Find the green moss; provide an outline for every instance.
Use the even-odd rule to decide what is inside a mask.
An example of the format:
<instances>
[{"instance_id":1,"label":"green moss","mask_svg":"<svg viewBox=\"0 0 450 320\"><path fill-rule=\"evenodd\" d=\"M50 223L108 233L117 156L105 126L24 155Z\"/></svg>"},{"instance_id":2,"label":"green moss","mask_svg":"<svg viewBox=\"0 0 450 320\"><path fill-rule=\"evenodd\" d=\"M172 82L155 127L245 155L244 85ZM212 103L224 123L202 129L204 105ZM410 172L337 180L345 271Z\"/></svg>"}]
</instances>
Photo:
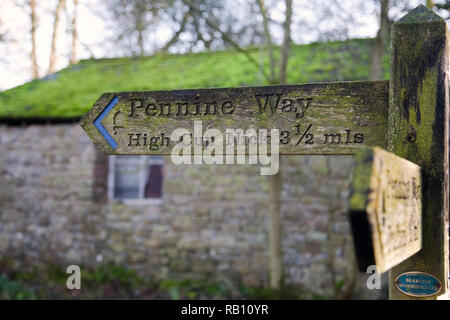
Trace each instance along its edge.
<instances>
[{"instance_id":1,"label":"green moss","mask_svg":"<svg viewBox=\"0 0 450 320\"><path fill-rule=\"evenodd\" d=\"M394 77L392 81L402 89L394 92L394 105L399 107L399 114L391 114L389 127L393 129L388 131L391 136L389 149L418 164L423 167L429 167L431 159L427 154L433 141L433 134L432 127L435 120L435 113L428 110L431 105L433 109L436 103L436 89L440 67L437 61L441 61L442 53L445 43L445 20L432 20L428 24L428 30L425 35L420 28L420 24L413 25L402 23L403 19L395 24L394 32L397 36L397 41L393 49L393 71ZM417 139L414 144L407 143L399 136L411 131L416 131ZM417 41L409 41L412 37ZM418 11L419 16L423 11ZM426 12L430 11L425 8Z\"/></svg>"},{"instance_id":2,"label":"green moss","mask_svg":"<svg viewBox=\"0 0 450 320\"><path fill-rule=\"evenodd\" d=\"M200 88L266 85L263 78L255 66L249 63L245 56L232 50L181 55L156 55L151 57L89 60L85 60L40 80L33 81L0 93L0 118L53 118L60 119L77 118L86 113L101 94L105 92L124 91L162 90ZM353 40L293 46L288 66L288 83L299 83L344 80L366 80L369 74L372 39L357 39ZM263 63L267 68L268 64L265 52L257 48L249 49L254 57L264 57ZM388 70L389 61L385 60L384 70ZM385 71L386 80L388 75Z\"/></svg>"},{"instance_id":3,"label":"green moss","mask_svg":"<svg viewBox=\"0 0 450 320\"><path fill-rule=\"evenodd\" d=\"M370 191L370 182L372 170L373 158L374 153L373 148L368 148L364 147L359 150L355 155L355 160L354 169L352 175L351 192L352 192L349 203L351 211L365 211L368 199L368 195Z\"/></svg>"},{"instance_id":4,"label":"green moss","mask_svg":"<svg viewBox=\"0 0 450 320\"><path fill-rule=\"evenodd\" d=\"M392 78L390 83L391 99L389 118L389 150L417 164L422 167L422 251L392 269L392 276L415 269L421 270L435 276L444 283L447 278L448 256L446 256L446 234L445 197L447 191L445 181L445 161L446 143L445 128L446 122L445 85L447 70L445 55L448 49L446 45L447 30L445 20L422 6L411 12L394 25L393 30ZM407 299L397 290L391 289L390 294L393 299ZM394 288L395 276L390 278L390 287Z\"/></svg>"}]
</instances>

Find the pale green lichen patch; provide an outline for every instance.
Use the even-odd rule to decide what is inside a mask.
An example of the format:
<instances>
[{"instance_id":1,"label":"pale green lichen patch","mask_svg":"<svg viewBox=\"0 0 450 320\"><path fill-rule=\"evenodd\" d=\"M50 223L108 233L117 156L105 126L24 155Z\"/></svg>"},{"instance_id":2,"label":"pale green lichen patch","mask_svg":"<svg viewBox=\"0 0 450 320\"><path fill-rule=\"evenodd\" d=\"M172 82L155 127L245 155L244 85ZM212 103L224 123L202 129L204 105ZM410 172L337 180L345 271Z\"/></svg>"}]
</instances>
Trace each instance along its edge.
<instances>
[{"instance_id":1,"label":"pale green lichen patch","mask_svg":"<svg viewBox=\"0 0 450 320\"><path fill-rule=\"evenodd\" d=\"M408 120L410 119L410 108L414 108L417 124L421 122L422 113L419 108L419 99L418 95L421 93L425 75L437 62L441 58L441 53L446 41L445 34L445 23L436 23L426 33L420 29L420 25L406 25L398 24L394 25L394 34L397 38L392 53L392 65L394 77L391 81L398 82L401 91L396 94L393 98L396 105L402 109L401 115ZM415 42L409 41L414 36Z\"/></svg>"},{"instance_id":2,"label":"pale green lichen patch","mask_svg":"<svg viewBox=\"0 0 450 320\"><path fill-rule=\"evenodd\" d=\"M396 24L417 24L431 22L441 22L442 18L431 10L424 6L424 5L420 5L411 11L399 20Z\"/></svg>"},{"instance_id":3,"label":"pale green lichen patch","mask_svg":"<svg viewBox=\"0 0 450 320\"><path fill-rule=\"evenodd\" d=\"M368 196L370 192L370 183L371 175L373 164L373 159L374 153L373 148L366 147L362 148L356 152L354 162L354 168L352 172L351 190L351 194L349 204L350 211L358 211L365 212L368 200Z\"/></svg>"}]
</instances>

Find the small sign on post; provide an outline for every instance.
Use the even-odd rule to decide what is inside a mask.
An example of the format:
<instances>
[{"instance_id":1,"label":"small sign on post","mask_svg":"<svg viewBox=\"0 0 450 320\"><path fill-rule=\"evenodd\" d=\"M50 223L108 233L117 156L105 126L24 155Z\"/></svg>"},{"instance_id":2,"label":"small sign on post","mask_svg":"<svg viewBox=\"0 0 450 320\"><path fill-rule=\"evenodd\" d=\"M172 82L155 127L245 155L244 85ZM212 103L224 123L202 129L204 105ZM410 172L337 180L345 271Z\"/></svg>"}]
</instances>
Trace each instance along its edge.
<instances>
[{"instance_id":1,"label":"small sign on post","mask_svg":"<svg viewBox=\"0 0 450 320\"><path fill-rule=\"evenodd\" d=\"M420 167L410 162L380 148L364 148L356 153L352 181L352 186L350 200L350 218L354 239L356 253L360 270L365 272L367 267L375 264L379 273L386 271L413 255L421 249L422 234L421 177Z\"/></svg>"}]
</instances>

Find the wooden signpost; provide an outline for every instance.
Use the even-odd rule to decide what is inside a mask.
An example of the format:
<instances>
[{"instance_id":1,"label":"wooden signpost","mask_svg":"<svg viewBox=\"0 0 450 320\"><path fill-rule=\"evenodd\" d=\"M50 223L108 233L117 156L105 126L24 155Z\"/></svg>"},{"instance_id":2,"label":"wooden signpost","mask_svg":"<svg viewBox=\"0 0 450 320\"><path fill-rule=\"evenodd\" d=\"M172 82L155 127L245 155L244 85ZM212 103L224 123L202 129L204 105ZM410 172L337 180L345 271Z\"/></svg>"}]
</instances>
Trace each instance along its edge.
<instances>
[{"instance_id":1,"label":"wooden signpost","mask_svg":"<svg viewBox=\"0 0 450 320\"><path fill-rule=\"evenodd\" d=\"M192 128L194 121L202 121L203 128L225 129L278 129L280 133L280 154L356 154L350 209L356 248L361 267L370 263L376 264L381 272L390 270L390 299L433 299L447 295L449 268L448 243L448 183L449 123L448 50L447 26L443 19L423 6L419 6L393 25L390 81L372 82L349 82L238 88L104 93L81 121L81 125L93 141L99 151L109 154L170 154L174 144L169 138L174 129L181 128Z\"/></svg>"},{"instance_id":2,"label":"wooden signpost","mask_svg":"<svg viewBox=\"0 0 450 320\"><path fill-rule=\"evenodd\" d=\"M378 273L385 272L416 253L421 249L422 233L421 178L420 167L408 161L382 149L377 147L360 149L356 154L351 187L352 191L349 203L350 219L359 267L362 272L366 272L368 266L376 264Z\"/></svg>"},{"instance_id":3,"label":"wooden signpost","mask_svg":"<svg viewBox=\"0 0 450 320\"><path fill-rule=\"evenodd\" d=\"M169 154L175 142L169 140L170 134L177 128L192 128L194 120L200 120L204 129L210 127L221 130L228 129L269 129L276 128L280 130L280 154L353 154L361 144L387 147L388 81L377 82L352 82L294 85L163 91L104 93L82 120L82 125L99 150L108 154Z\"/></svg>"},{"instance_id":4,"label":"wooden signpost","mask_svg":"<svg viewBox=\"0 0 450 320\"><path fill-rule=\"evenodd\" d=\"M448 294L449 260L448 252L449 244L448 214L449 210L449 148L449 80L448 73L449 67L448 32L445 20L421 5L394 24L392 30L391 70L389 83L390 97L388 128L388 150L422 167L422 250L415 255L390 270L390 299L407 299L416 298L416 294L406 295L398 282L402 275L409 272L422 272L432 276L442 284L440 291L433 294L430 298ZM426 292L418 297L429 297ZM436 282L433 278L426 281Z\"/></svg>"}]
</instances>

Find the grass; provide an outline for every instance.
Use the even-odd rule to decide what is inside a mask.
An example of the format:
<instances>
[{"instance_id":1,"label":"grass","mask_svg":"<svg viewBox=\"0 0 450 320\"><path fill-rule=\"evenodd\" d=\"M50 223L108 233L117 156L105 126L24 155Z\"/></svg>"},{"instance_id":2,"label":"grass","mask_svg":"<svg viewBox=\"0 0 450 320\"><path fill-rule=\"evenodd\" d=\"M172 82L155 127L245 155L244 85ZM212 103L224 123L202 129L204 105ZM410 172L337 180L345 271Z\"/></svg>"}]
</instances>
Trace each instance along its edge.
<instances>
[{"instance_id":1,"label":"grass","mask_svg":"<svg viewBox=\"0 0 450 320\"><path fill-rule=\"evenodd\" d=\"M141 277L134 271L123 266L111 263L100 265L96 267L81 266L81 290L70 290L66 288L67 275L63 267L49 263L43 264L18 271L12 264L10 260L0 259L0 300L49 299L167 299L175 300L191 299L260 299L264 300L285 299L322 299L327 297L307 295L299 289L287 288L280 290L265 288L248 287L234 284L225 279L221 281L213 281L194 279L167 279L159 281Z\"/></svg>"},{"instance_id":2,"label":"grass","mask_svg":"<svg viewBox=\"0 0 450 320\"><path fill-rule=\"evenodd\" d=\"M0 119L66 119L82 117L103 92L118 91L161 90L243 86L265 85L264 79L255 66L249 63L244 55L231 50L180 55L158 55L140 58L128 58L85 60L39 80L36 80L0 93ZM288 69L288 83L299 83L343 80L365 80L369 74L372 39L355 39L352 40L292 46ZM264 49L252 48L250 51L253 56L262 61L267 69L268 61ZM389 62L386 54L383 73L387 80Z\"/></svg>"}]
</instances>

